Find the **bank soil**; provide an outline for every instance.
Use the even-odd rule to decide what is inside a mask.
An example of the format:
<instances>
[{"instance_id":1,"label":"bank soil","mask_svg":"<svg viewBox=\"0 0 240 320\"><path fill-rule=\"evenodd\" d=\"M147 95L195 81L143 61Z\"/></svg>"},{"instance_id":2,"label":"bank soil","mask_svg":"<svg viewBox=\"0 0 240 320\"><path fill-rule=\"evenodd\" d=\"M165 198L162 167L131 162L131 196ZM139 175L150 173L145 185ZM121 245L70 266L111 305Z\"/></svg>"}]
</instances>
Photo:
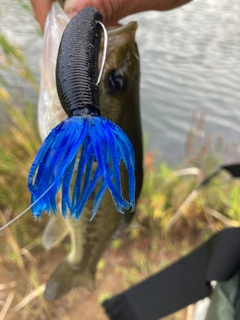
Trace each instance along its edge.
<instances>
[{"instance_id":1,"label":"bank soil","mask_svg":"<svg viewBox=\"0 0 240 320\"><path fill-rule=\"evenodd\" d=\"M24 255L24 270L21 271L11 259L5 255L1 257L0 268L0 289L2 284L10 284L11 288L3 288L0 291L0 300L2 311L7 308L7 313L5 317L0 319L13 320L54 320L58 319L65 320L106 320L108 319L100 305L103 300L128 288L162 269L185 254L198 244L201 240L196 236L192 235L180 240L179 238L168 240L142 232L135 240L130 240L129 235L125 233L117 244L111 244L106 251L99 264L96 276L96 288L94 292L90 292L84 288L78 288L74 289L67 295L51 303L46 302L41 295L27 302L23 299L27 296L31 295L35 289L46 282L51 274L60 262L66 257L68 240L65 240L64 245L60 245L57 248L47 252L40 246L29 252L29 256ZM163 319L165 320L190 320L192 316L193 306L189 307ZM17 312L13 312L14 308L22 301L22 306ZM6 304L11 300L11 294L14 295L10 306L6 308Z\"/></svg>"}]
</instances>

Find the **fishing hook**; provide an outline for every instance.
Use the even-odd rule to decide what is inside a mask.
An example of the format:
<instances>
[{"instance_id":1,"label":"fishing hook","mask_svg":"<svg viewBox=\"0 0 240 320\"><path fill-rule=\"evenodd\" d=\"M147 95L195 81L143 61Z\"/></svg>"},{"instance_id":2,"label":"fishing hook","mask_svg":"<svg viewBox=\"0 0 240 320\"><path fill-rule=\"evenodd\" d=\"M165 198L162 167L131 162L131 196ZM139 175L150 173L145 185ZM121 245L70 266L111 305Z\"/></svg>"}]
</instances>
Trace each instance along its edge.
<instances>
[{"instance_id":1,"label":"fishing hook","mask_svg":"<svg viewBox=\"0 0 240 320\"><path fill-rule=\"evenodd\" d=\"M97 85L99 84L102 76L105 63L107 54L108 37L108 34L106 28L102 22L101 21L97 21L101 26L103 30L104 34L104 44L103 51L102 62L99 73L98 78L96 84Z\"/></svg>"}]
</instances>

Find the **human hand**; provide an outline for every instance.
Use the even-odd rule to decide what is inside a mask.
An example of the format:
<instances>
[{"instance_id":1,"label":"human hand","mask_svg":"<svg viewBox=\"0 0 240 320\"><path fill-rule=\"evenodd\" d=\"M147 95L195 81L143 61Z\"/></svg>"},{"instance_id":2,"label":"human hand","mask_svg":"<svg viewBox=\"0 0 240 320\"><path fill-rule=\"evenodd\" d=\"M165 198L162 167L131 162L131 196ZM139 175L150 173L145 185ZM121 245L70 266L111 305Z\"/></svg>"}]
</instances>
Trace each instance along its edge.
<instances>
[{"instance_id":1,"label":"human hand","mask_svg":"<svg viewBox=\"0 0 240 320\"><path fill-rule=\"evenodd\" d=\"M102 15L106 26L112 26L117 25L120 19L132 14L144 11L153 10L157 10L161 11L173 9L187 3L192 0L65 0L64 3L64 9L71 19L78 12L87 6L92 6L96 8ZM50 9L53 0L31 0L32 5L34 10L36 20L38 21L43 32L45 23L46 17Z\"/></svg>"}]
</instances>

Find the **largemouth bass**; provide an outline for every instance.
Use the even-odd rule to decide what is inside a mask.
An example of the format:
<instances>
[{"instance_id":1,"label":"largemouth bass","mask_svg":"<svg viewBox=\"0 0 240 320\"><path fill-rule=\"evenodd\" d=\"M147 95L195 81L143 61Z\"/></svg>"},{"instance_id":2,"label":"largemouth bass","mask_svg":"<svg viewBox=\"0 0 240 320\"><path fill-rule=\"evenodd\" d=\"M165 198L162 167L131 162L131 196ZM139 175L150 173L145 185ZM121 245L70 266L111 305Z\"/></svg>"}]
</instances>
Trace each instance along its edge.
<instances>
[{"instance_id":1,"label":"largemouth bass","mask_svg":"<svg viewBox=\"0 0 240 320\"><path fill-rule=\"evenodd\" d=\"M44 246L49 249L56 245L69 233L71 238L71 252L67 257L57 268L51 276L47 284L44 295L47 300L52 301L67 293L73 288L79 286L84 286L92 290L94 289L96 266L102 254L110 240L119 235L130 222L134 213L127 209L123 215L117 212L110 192L107 189L95 218L91 221L94 193L89 199L79 220L72 218L64 220L61 214L51 218L44 232ZM135 38L137 23L133 22L127 25L108 32L109 37L107 57L100 86L100 96L101 114L120 126L128 136L134 146L135 154L135 164L136 186L135 198L137 202L141 190L143 174L142 161L143 156L141 123L139 105L139 56ZM39 128L43 139L55 125L65 117L55 95L50 106L46 103L39 111ZM121 164L121 179L123 196L128 195L128 175L124 165ZM46 102L46 95L40 99ZM56 90L51 85L52 91Z\"/></svg>"}]
</instances>

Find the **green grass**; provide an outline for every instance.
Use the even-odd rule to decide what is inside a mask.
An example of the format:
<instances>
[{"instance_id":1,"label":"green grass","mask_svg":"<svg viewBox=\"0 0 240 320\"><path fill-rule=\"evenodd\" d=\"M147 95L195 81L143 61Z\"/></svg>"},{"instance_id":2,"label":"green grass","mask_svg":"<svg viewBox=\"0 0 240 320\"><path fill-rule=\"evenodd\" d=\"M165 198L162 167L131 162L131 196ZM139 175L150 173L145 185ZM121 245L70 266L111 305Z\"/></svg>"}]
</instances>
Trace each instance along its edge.
<instances>
[{"instance_id":1,"label":"green grass","mask_svg":"<svg viewBox=\"0 0 240 320\"><path fill-rule=\"evenodd\" d=\"M170 232L170 222L178 209L188 196L197 186L201 180L216 169L220 161L213 162L213 151L209 150L209 157L205 157L206 163L197 175L184 175L180 176L176 175L173 169L169 168L166 164L161 164L158 168L154 168L148 158L153 159L152 155L145 154L145 178L142 192L138 207L138 220L146 227L150 230L151 234L159 234L166 235L166 232ZM174 233L179 232L183 234L187 229L191 229L203 234L209 231L211 233L225 227L229 224L233 226L239 225L240 211L239 200L240 202L240 185L239 180L231 179L226 173L222 173L215 178L205 187L201 189L197 197L187 206L182 210L181 214L173 226ZM193 171L189 169L189 172Z\"/></svg>"}]
</instances>

